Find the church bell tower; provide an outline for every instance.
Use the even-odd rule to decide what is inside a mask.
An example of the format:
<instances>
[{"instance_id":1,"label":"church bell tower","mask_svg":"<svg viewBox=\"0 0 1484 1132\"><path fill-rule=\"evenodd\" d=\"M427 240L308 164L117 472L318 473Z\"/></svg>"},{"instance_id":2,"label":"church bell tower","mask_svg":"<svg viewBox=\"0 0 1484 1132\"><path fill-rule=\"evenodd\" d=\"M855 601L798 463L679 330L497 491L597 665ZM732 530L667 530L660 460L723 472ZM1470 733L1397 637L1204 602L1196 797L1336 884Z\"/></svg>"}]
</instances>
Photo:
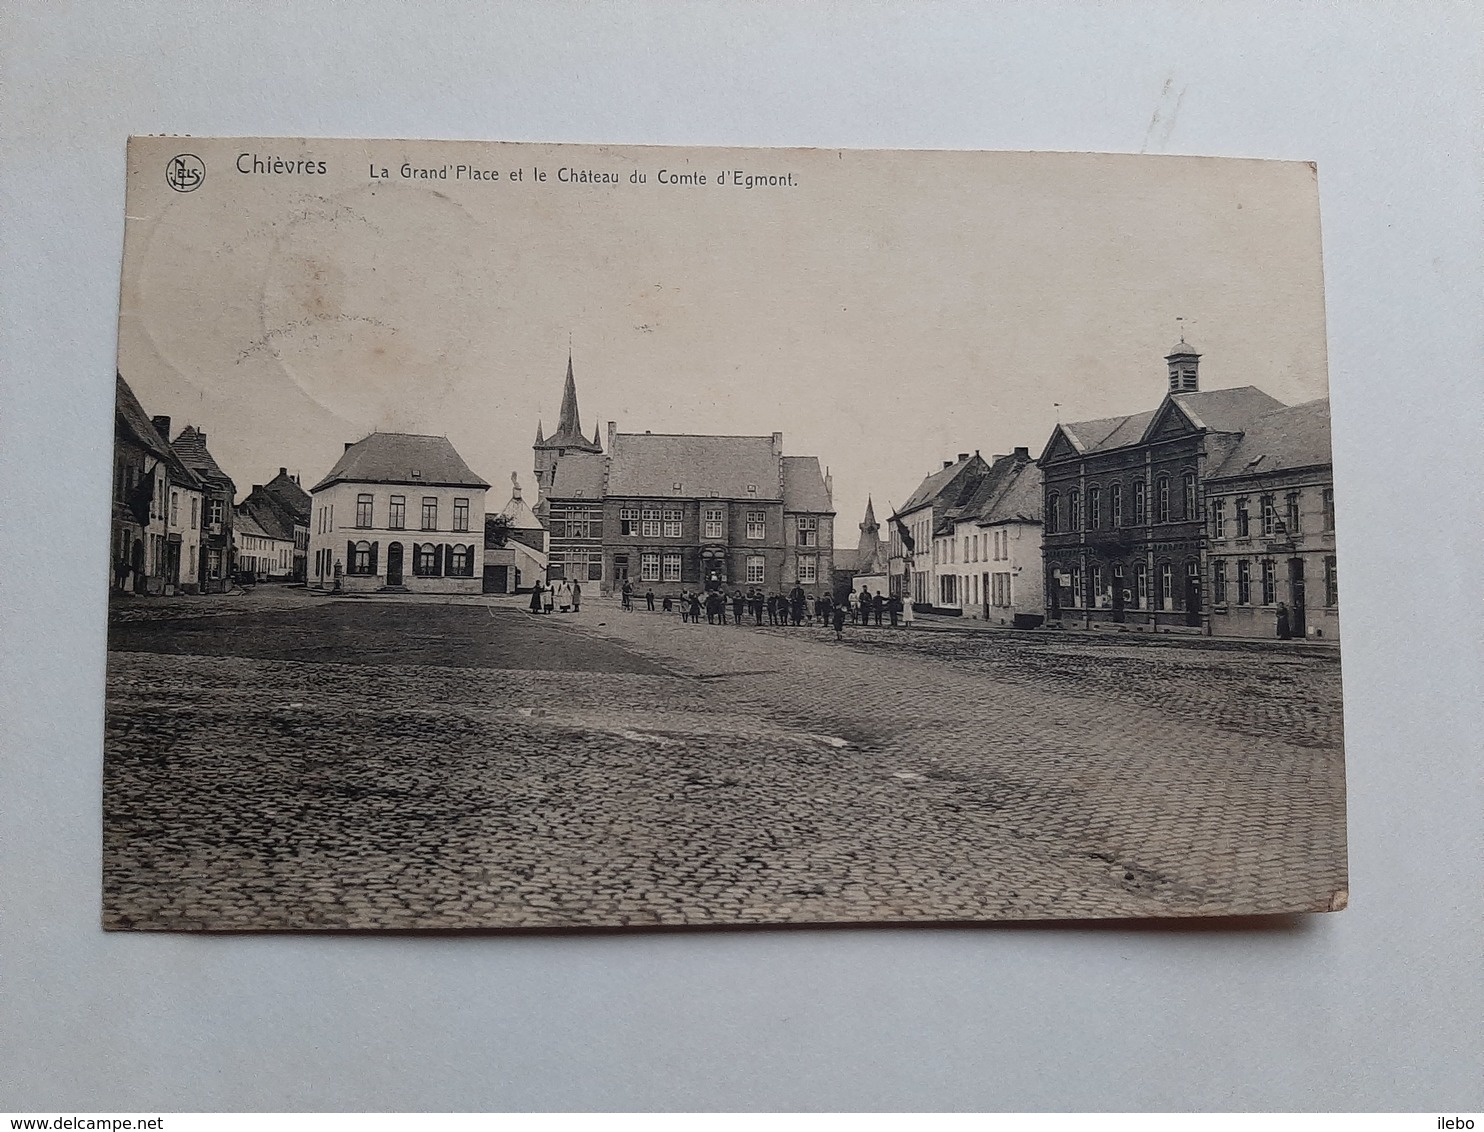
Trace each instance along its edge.
<instances>
[{"instance_id":1,"label":"church bell tower","mask_svg":"<svg viewBox=\"0 0 1484 1132\"><path fill-rule=\"evenodd\" d=\"M572 358L570 351L562 398L557 431L548 437L544 435L542 424L538 422L537 436L533 445L534 471L538 495L537 512L544 515L546 495L551 486L556 466L560 458L571 453L601 454L602 448L596 430L593 438L589 439L582 435Z\"/></svg>"}]
</instances>

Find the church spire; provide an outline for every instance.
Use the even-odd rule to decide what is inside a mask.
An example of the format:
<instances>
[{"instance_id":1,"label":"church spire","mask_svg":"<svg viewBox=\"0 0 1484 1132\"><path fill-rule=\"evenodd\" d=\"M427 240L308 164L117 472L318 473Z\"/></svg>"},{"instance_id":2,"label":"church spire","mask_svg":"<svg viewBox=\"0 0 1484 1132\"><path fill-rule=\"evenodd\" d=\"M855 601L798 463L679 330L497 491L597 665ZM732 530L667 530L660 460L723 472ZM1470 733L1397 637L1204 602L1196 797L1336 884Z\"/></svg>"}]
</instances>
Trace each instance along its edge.
<instances>
[{"instance_id":1,"label":"church spire","mask_svg":"<svg viewBox=\"0 0 1484 1132\"><path fill-rule=\"evenodd\" d=\"M573 369L572 355L569 350L569 356L557 435L564 438L574 436L581 440L582 436Z\"/></svg>"},{"instance_id":2,"label":"church spire","mask_svg":"<svg viewBox=\"0 0 1484 1132\"><path fill-rule=\"evenodd\" d=\"M535 442L535 446L540 446L544 443L543 428L542 422L538 419L538 427Z\"/></svg>"}]
</instances>

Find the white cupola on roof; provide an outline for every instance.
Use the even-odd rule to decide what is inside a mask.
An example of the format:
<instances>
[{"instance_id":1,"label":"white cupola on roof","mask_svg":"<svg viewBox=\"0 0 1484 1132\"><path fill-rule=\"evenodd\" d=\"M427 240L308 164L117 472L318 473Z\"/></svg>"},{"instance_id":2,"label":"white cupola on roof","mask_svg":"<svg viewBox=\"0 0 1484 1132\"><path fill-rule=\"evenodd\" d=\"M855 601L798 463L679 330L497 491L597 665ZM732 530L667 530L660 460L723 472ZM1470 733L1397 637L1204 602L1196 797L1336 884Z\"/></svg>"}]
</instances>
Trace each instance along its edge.
<instances>
[{"instance_id":1,"label":"white cupola on roof","mask_svg":"<svg viewBox=\"0 0 1484 1132\"><path fill-rule=\"evenodd\" d=\"M1166 358L1169 376L1169 393L1198 392L1198 367L1200 354L1185 341L1182 334L1180 341L1172 348Z\"/></svg>"}]
</instances>

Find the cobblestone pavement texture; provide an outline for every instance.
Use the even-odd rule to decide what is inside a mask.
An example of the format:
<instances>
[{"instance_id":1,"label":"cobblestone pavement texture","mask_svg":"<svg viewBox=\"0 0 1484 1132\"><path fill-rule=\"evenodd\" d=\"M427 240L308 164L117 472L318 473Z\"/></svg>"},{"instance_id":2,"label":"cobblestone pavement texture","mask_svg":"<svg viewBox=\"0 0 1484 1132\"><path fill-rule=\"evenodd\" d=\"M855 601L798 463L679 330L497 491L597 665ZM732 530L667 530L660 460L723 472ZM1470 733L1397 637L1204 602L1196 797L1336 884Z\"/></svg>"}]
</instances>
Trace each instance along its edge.
<instances>
[{"instance_id":1,"label":"cobblestone pavement texture","mask_svg":"<svg viewBox=\"0 0 1484 1132\"><path fill-rule=\"evenodd\" d=\"M530 617L508 600L446 604L317 602L291 609L249 598L220 622L225 646L186 655L165 636L131 635L116 621L109 666L105 777L104 925L115 929L530 928L1224 915L1329 909L1345 902L1346 868L1338 654L1009 634L847 628L844 643L824 629L712 627L592 602L577 616ZM306 660L295 618L317 617L339 660ZM387 634L419 637L415 661L365 662L356 641L390 652Z\"/></svg>"}]
</instances>

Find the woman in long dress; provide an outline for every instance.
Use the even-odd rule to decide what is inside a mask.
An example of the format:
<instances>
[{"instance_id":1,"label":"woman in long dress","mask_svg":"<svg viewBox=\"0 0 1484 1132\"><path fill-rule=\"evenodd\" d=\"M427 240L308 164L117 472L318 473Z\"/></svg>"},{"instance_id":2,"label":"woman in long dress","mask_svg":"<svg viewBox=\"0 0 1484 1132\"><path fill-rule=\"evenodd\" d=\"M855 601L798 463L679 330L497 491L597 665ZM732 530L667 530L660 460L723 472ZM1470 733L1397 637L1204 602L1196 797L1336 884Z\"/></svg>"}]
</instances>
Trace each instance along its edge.
<instances>
[{"instance_id":1,"label":"woman in long dress","mask_svg":"<svg viewBox=\"0 0 1484 1132\"><path fill-rule=\"evenodd\" d=\"M571 586L570 582L564 579L561 583L558 595L559 608L562 613L570 612L571 606Z\"/></svg>"},{"instance_id":2,"label":"woman in long dress","mask_svg":"<svg viewBox=\"0 0 1484 1132\"><path fill-rule=\"evenodd\" d=\"M555 604L555 583L549 583L546 588L543 595L543 613L550 614L554 612Z\"/></svg>"},{"instance_id":3,"label":"woman in long dress","mask_svg":"<svg viewBox=\"0 0 1484 1132\"><path fill-rule=\"evenodd\" d=\"M529 606L530 611L534 614L540 614L542 611L542 591L543 589L541 581L537 578L531 592L531 596Z\"/></svg>"}]
</instances>

